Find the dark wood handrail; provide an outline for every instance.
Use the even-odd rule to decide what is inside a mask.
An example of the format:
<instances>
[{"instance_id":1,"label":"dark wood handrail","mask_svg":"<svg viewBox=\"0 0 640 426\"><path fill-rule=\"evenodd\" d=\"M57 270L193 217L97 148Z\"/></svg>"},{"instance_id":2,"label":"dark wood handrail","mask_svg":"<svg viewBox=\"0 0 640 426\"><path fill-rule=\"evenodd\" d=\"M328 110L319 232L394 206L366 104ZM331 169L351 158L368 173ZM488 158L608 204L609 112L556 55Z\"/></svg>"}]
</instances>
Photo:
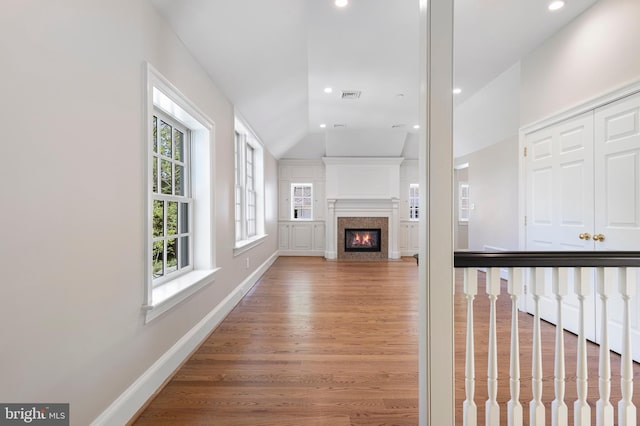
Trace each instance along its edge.
<instances>
[{"instance_id":1,"label":"dark wood handrail","mask_svg":"<svg viewBox=\"0 0 640 426\"><path fill-rule=\"evenodd\" d=\"M640 251L604 251L600 252L590 251L515 251L495 252L473 251L455 251L454 256L454 268L477 267L640 267Z\"/></svg>"}]
</instances>

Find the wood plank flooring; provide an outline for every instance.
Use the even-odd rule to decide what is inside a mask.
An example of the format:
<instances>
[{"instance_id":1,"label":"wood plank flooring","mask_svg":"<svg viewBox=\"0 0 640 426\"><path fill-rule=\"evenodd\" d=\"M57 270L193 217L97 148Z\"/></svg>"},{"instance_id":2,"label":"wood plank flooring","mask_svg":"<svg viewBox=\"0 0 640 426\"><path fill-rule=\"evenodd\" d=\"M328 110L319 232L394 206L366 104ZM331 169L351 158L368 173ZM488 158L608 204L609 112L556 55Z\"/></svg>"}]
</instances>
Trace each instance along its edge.
<instances>
[{"instance_id":1,"label":"wood plank flooring","mask_svg":"<svg viewBox=\"0 0 640 426\"><path fill-rule=\"evenodd\" d=\"M379 424L416 425L418 417L417 327L418 323L417 268L413 258L395 262L328 262L320 258L281 257L151 403L138 419L136 425L365 425Z\"/></svg>"},{"instance_id":2,"label":"wood plank flooring","mask_svg":"<svg viewBox=\"0 0 640 426\"><path fill-rule=\"evenodd\" d=\"M418 269L412 257L395 262L328 262L320 258L281 257L132 424L139 425L416 425L418 420L417 344L418 312ZM487 398L486 371L488 301L480 294L475 302L476 386L479 424L484 424L484 402ZM506 402L509 398L508 371L509 363L510 301L504 289L498 303L499 401L501 405L502 424L506 424ZM466 313L459 272L456 279L455 323L456 327L456 424L462 424L462 402L464 398L464 346ZM521 399L528 425L528 402L531 398L530 372L532 316L520 313L522 386ZM554 326L544 323L543 332L544 401L548 408L553 397L553 364ZM571 411L575 398L575 336L565 332L567 363L567 404ZM597 346L589 345L589 397L594 416L597 397ZM640 368L635 365L634 401L640 407ZM617 379L612 385L612 400L615 406L621 395ZM619 375L619 356L611 354L613 375Z\"/></svg>"}]
</instances>

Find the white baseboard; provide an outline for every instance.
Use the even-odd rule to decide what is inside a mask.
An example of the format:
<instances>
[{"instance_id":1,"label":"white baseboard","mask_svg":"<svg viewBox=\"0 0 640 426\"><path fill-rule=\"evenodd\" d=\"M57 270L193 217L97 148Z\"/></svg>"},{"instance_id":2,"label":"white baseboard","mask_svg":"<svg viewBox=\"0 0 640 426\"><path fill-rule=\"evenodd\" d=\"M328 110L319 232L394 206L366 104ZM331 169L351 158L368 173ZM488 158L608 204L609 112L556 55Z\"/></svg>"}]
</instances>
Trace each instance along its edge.
<instances>
[{"instance_id":1,"label":"white baseboard","mask_svg":"<svg viewBox=\"0 0 640 426\"><path fill-rule=\"evenodd\" d=\"M324 251L314 250L281 250L277 253L281 256L311 256L324 257L325 253Z\"/></svg>"},{"instance_id":2,"label":"white baseboard","mask_svg":"<svg viewBox=\"0 0 640 426\"><path fill-rule=\"evenodd\" d=\"M113 425L123 425L128 422L185 360L222 321L274 262L278 257L278 252L274 252L266 261L241 283L209 313L182 337L130 386L102 413L91 423L92 426Z\"/></svg>"}]
</instances>

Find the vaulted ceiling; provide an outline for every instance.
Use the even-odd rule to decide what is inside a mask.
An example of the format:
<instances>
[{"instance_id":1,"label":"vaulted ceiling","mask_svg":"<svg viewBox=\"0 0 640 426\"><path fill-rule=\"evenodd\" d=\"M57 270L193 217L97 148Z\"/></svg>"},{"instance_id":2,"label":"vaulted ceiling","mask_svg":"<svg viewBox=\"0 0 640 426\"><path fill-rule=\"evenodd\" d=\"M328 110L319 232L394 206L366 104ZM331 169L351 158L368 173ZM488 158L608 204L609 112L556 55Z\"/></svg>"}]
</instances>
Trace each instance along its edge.
<instances>
[{"instance_id":1,"label":"vaulted ceiling","mask_svg":"<svg viewBox=\"0 0 640 426\"><path fill-rule=\"evenodd\" d=\"M234 104L238 115L248 123L275 157L310 158L324 156L416 156L419 83L419 0L351 0L345 8L337 8L331 0L152 0L184 43ZM527 0L516 2L509 0L457 0L455 8L455 82L464 89L456 98L456 106L464 103L481 88L597 0L575 0L559 13L550 14L543 0Z\"/></svg>"}]
</instances>

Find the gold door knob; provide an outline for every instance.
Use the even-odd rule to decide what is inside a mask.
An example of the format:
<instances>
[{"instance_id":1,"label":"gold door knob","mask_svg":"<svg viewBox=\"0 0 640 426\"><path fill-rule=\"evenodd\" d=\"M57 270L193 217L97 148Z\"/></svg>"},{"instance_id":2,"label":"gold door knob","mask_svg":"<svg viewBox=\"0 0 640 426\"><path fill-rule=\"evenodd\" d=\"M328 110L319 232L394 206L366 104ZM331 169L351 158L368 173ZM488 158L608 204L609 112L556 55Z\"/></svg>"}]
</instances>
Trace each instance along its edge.
<instances>
[{"instance_id":1,"label":"gold door knob","mask_svg":"<svg viewBox=\"0 0 640 426\"><path fill-rule=\"evenodd\" d=\"M591 235L588 233L582 233L578 235L581 240L587 240L587 241L591 239ZM594 235L594 239L595 241L595 237Z\"/></svg>"},{"instance_id":2,"label":"gold door knob","mask_svg":"<svg viewBox=\"0 0 640 426\"><path fill-rule=\"evenodd\" d=\"M593 237L594 241L598 241L603 242L605 239L605 235L603 234L595 234Z\"/></svg>"}]
</instances>

